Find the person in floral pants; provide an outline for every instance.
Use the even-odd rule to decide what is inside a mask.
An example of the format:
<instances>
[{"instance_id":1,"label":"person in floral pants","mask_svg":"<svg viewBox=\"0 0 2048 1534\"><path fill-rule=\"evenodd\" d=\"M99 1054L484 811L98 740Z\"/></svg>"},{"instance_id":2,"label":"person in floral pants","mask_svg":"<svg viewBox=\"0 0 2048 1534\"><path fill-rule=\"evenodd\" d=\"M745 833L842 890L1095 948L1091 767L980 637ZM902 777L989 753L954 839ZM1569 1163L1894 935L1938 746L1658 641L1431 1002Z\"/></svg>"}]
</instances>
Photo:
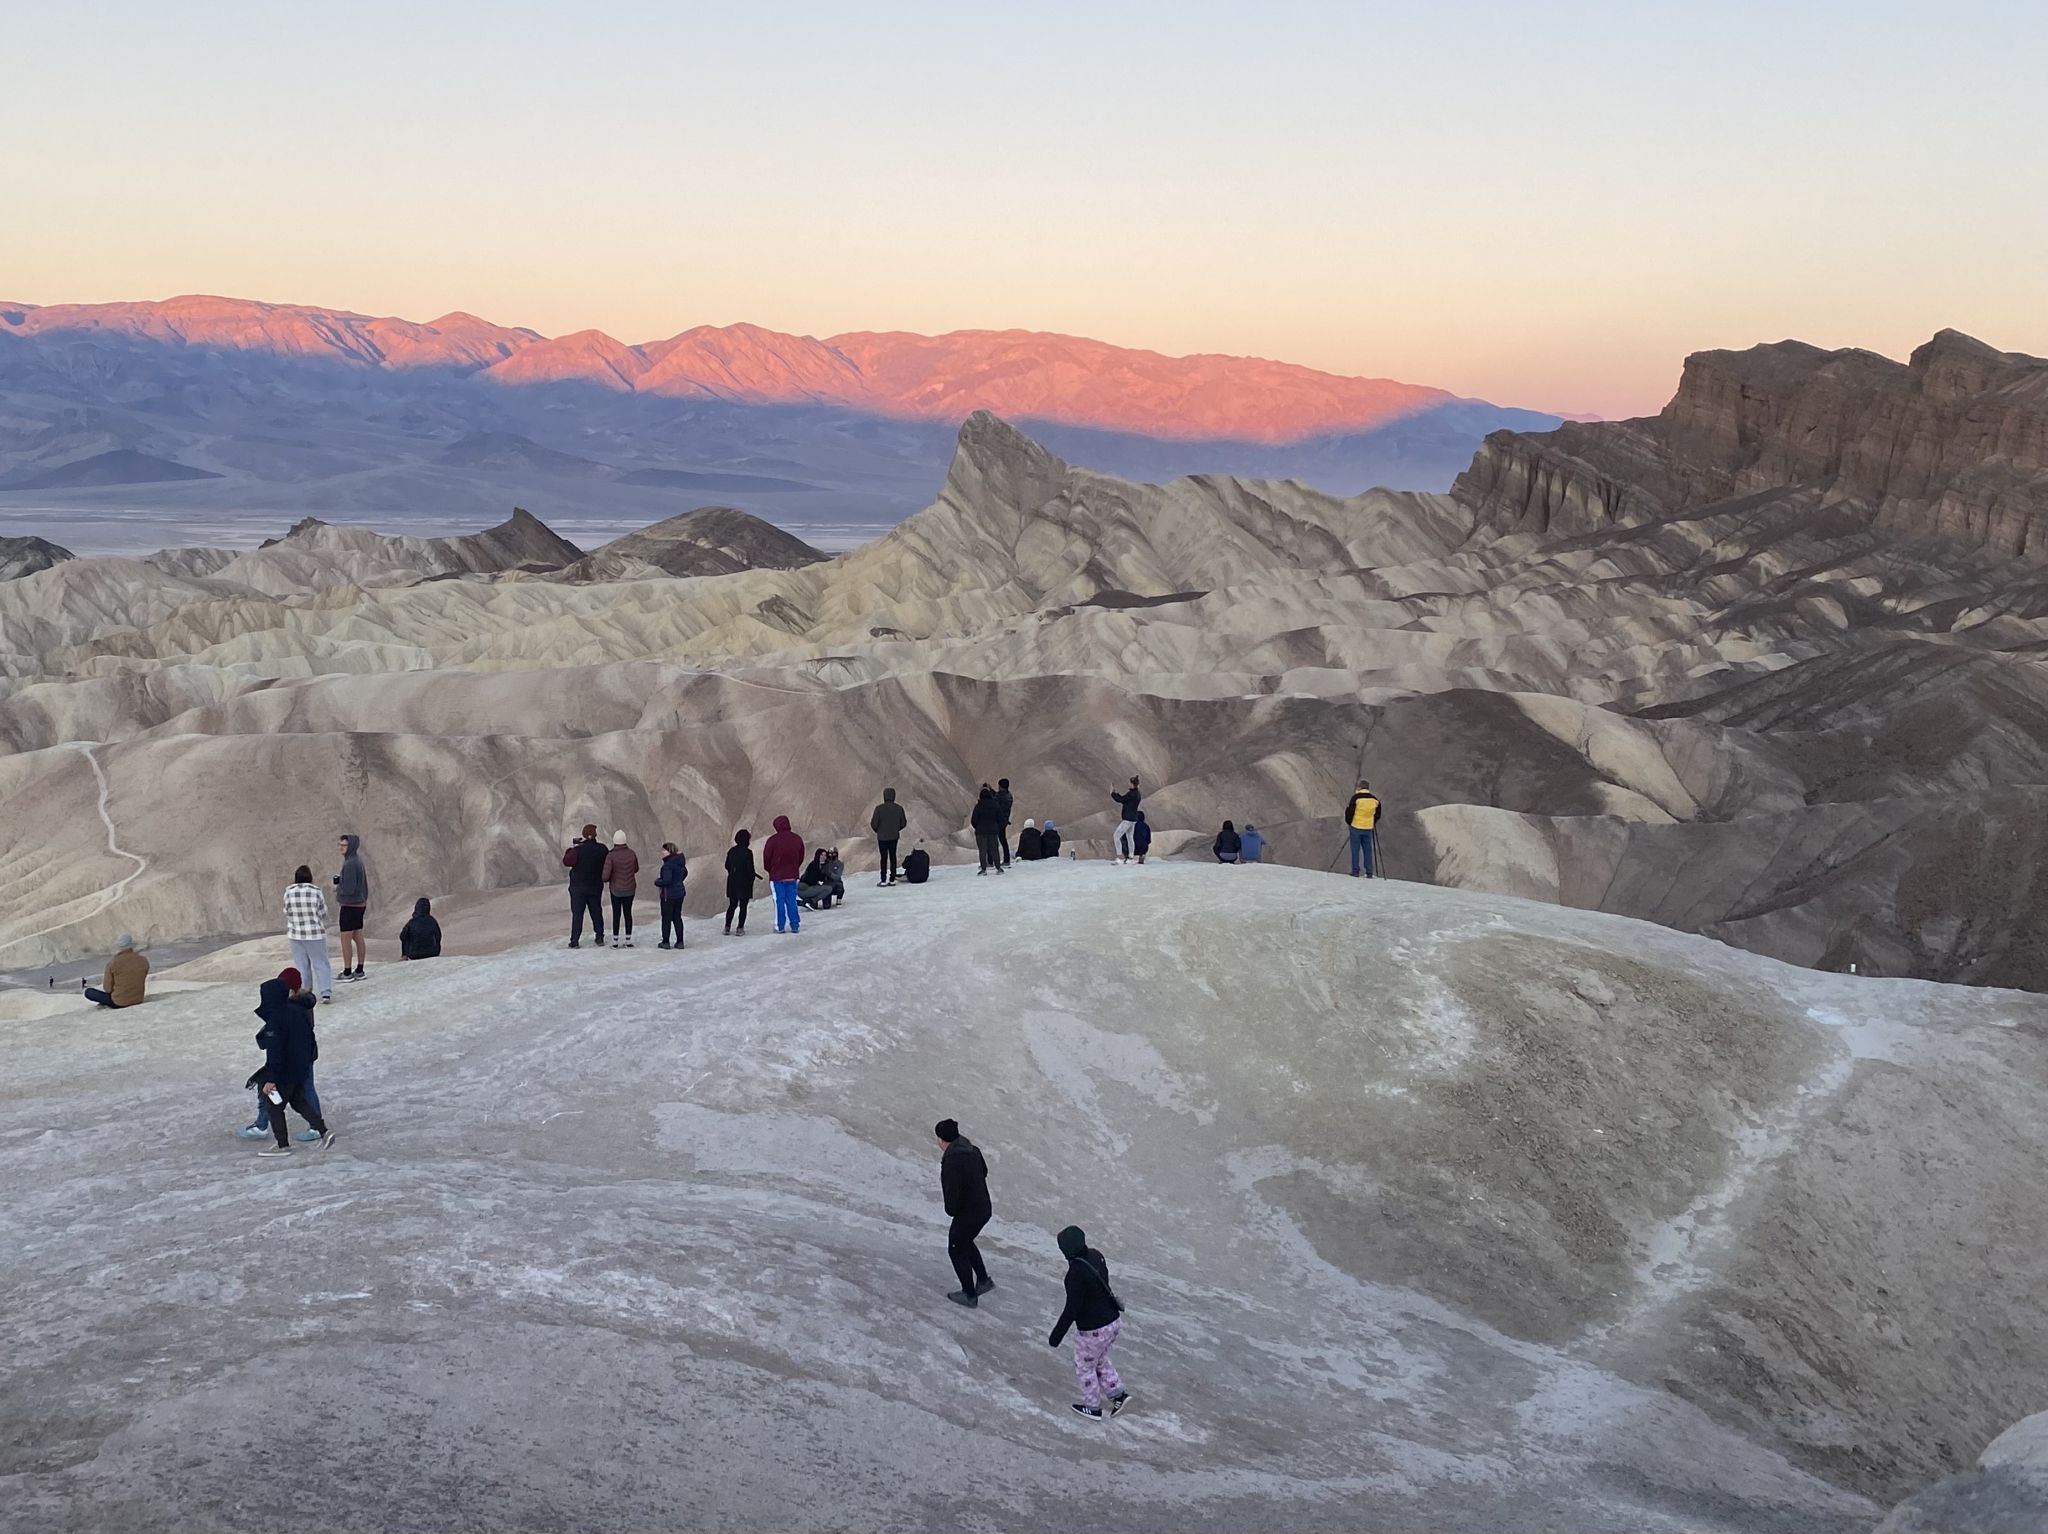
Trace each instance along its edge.
<instances>
[{"instance_id":1,"label":"person in floral pants","mask_svg":"<svg viewBox=\"0 0 2048 1534\"><path fill-rule=\"evenodd\" d=\"M1109 1353L1120 1334L1122 1307L1111 1288L1106 1258L1087 1245L1084 1231L1071 1225L1058 1233L1058 1245L1067 1259L1066 1306L1047 1340L1056 1349L1071 1326L1075 1330L1074 1355L1077 1380L1082 1399L1070 1409L1087 1419L1102 1420L1106 1403L1110 1417L1121 1411L1128 1400Z\"/></svg>"}]
</instances>

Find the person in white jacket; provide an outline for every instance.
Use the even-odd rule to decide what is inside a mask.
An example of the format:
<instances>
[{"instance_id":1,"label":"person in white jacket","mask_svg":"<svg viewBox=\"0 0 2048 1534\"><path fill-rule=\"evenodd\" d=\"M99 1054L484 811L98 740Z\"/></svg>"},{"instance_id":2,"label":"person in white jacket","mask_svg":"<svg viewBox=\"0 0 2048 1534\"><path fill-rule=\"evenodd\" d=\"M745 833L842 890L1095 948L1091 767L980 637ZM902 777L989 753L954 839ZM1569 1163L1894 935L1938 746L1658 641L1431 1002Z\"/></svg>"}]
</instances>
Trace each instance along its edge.
<instances>
[{"instance_id":1,"label":"person in white jacket","mask_svg":"<svg viewBox=\"0 0 2048 1534\"><path fill-rule=\"evenodd\" d=\"M314 883L309 866L302 865L295 871L294 882L284 894L284 911L293 967L300 971L306 984L326 1003L333 1000L333 976L327 950L328 908L324 892Z\"/></svg>"}]
</instances>

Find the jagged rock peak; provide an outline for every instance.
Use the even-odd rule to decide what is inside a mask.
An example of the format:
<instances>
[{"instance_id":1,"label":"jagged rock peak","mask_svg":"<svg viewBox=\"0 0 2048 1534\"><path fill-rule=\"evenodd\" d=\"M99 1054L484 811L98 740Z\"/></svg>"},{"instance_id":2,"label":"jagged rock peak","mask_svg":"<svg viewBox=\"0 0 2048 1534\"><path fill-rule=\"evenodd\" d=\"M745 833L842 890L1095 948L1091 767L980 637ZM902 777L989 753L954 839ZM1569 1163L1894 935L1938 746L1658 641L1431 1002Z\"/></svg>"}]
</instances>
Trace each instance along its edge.
<instances>
[{"instance_id":1,"label":"jagged rock peak","mask_svg":"<svg viewBox=\"0 0 2048 1534\"><path fill-rule=\"evenodd\" d=\"M39 572L77 557L69 550L42 538L34 536L0 536L0 580L14 579Z\"/></svg>"}]
</instances>

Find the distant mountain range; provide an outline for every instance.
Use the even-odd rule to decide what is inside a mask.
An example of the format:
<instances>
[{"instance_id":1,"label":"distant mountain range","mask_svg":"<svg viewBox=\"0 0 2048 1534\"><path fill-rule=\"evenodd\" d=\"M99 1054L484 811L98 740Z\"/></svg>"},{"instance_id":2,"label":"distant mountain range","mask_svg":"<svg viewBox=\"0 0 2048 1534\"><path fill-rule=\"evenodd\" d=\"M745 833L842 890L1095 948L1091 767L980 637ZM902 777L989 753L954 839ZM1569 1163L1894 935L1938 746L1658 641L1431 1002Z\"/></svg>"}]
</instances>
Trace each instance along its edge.
<instances>
[{"instance_id":1,"label":"distant mountain range","mask_svg":"<svg viewBox=\"0 0 2048 1534\"><path fill-rule=\"evenodd\" d=\"M924 503L943 473L960 420L982 407L1024 422L1064 454L1126 475L1160 479L1201 471L1302 478L1335 489L1446 487L1488 430L1547 430L1558 417L1459 398L1441 389L1233 356L1171 357L1068 336L1015 331L849 333L820 340L751 326L697 327L667 339L630 345L593 330L553 338L456 312L427 323L231 298L183 297L160 302L0 306L0 517L19 523L74 519L68 541L96 547L100 514L234 522L259 513L338 513L399 524L496 518L517 500L593 542L712 494L834 543L875 531Z\"/></svg>"}]
</instances>

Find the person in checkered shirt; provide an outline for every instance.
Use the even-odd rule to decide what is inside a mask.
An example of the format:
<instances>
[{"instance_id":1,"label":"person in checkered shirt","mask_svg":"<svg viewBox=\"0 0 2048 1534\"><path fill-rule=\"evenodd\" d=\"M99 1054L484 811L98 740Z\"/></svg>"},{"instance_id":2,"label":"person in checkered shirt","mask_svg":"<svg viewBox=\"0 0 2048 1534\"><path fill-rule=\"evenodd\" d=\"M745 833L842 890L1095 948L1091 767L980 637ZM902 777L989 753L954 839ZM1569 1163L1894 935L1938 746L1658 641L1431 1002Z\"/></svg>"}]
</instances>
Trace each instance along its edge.
<instances>
[{"instance_id":1,"label":"person in checkered shirt","mask_svg":"<svg viewBox=\"0 0 2048 1534\"><path fill-rule=\"evenodd\" d=\"M284 911L293 964L322 1001L332 1001L333 975L327 951L328 907L324 891L314 883L309 866L302 865L295 870L294 881L284 894Z\"/></svg>"}]
</instances>

